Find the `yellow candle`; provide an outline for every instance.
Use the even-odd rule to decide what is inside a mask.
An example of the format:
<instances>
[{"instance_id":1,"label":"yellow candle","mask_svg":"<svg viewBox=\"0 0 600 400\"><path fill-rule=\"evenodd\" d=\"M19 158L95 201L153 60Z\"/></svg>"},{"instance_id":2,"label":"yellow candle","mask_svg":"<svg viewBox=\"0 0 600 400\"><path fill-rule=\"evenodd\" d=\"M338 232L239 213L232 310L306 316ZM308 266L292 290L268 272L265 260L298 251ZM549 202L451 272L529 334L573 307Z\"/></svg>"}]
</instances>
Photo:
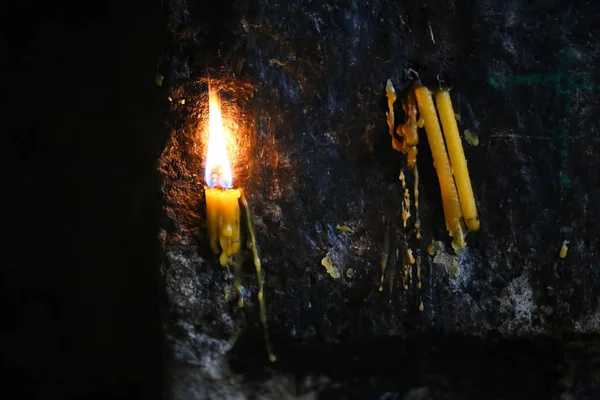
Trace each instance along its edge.
<instances>
[{"instance_id":1,"label":"yellow candle","mask_svg":"<svg viewBox=\"0 0 600 400\"><path fill-rule=\"evenodd\" d=\"M239 200L245 209L249 234L249 246L253 253L258 282L258 298L260 309L260 318L264 328L265 342L270 360L275 361L276 357L272 351L268 335L261 265L249 205L241 189L231 189L233 182L233 173L227 152L226 139L226 132L223 127L219 94L217 90L209 86L209 131L205 171L205 179L207 186L205 191L208 233L211 247L216 254L220 254L219 259L221 265L225 266L230 256L238 254L240 250L240 211ZM235 262L235 286L238 293L238 306L244 307L241 286L241 254Z\"/></svg>"},{"instance_id":2,"label":"yellow candle","mask_svg":"<svg viewBox=\"0 0 600 400\"><path fill-rule=\"evenodd\" d=\"M448 90L441 90L435 94L436 105L438 110L449 155L452 169L460 201L461 208L464 220L469 230L474 231L479 229L480 224L470 178L462 145L450 96Z\"/></svg>"},{"instance_id":3,"label":"yellow candle","mask_svg":"<svg viewBox=\"0 0 600 400\"><path fill-rule=\"evenodd\" d=\"M239 250L240 246L240 213L238 201L240 197L240 191L236 189L207 188L205 191L206 198L207 223L210 242L211 247L216 254L220 253L219 260L222 266L226 264L229 256L236 254Z\"/></svg>"},{"instance_id":4,"label":"yellow candle","mask_svg":"<svg viewBox=\"0 0 600 400\"><path fill-rule=\"evenodd\" d=\"M465 246L464 235L461 223L462 216L459 199L456 188L444 142L439 122L431 93L425 86L417 86L415 89L420 116L424 119L424 124L429 144L431 149L435 167L439 180L446 223L446 227L453 239L453 246L460 248Z\"/></svg>"}]
</instances>

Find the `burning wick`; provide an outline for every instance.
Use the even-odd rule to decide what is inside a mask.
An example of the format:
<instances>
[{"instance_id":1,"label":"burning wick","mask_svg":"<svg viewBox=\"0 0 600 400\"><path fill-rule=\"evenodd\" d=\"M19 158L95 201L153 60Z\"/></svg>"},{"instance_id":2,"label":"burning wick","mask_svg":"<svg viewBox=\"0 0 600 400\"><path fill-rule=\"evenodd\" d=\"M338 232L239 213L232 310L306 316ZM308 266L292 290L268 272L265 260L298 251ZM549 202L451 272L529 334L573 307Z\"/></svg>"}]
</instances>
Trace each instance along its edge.
<instances>
[{"instance_id":1,"label":"burning wick","mask_svg":"<svg viewBox=\"0 0 600 400\"><path fill-rule=\"evenodd\" d=\"M214 166L210 172L210 177L211 177L210 181L212 184L212 186L216 186L218 187L225 188L227 187L227 183L224 178L221 177L224 175L224 168L220 166Z\"/></svg>"}]
</instances>

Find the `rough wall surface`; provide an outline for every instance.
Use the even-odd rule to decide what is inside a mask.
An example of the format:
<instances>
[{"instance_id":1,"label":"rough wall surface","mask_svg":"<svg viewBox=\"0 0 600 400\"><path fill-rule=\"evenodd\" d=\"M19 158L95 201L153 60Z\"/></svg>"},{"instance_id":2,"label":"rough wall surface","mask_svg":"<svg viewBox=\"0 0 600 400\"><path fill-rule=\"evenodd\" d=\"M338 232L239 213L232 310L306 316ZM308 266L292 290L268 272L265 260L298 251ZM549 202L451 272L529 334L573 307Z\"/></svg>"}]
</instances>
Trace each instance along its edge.
<instances>
[{"instance_id":1,"label":"rough wall surface","mask_svg":"<svg viewBox=\"0 0 600 400\"><path fill-rule=\"evenodd\" d=\"M304 355L335 347L331 359L347 360L346 343L369 343L358 354L389 338L410 338L437 333L473 336L474 341L492 331L506 337L554 336L560 332L598 333L600 326L600 251L598 246L600 205L599 112L596 92L600 84L596 68L600 60L600 30L591 17L600 11L595 2L424 1L420 2L366 1L241 1L208 5L190 0L171 0L169 34L172 42L163 66L170 104L172 137L160 161L165 205L163 274L166 300L166 331L173 358L173 398L254 395L277 399L290 394L288 375L259 375L257 380L272 383L253 386L233 372L280 371ZM414 280L405 291L394 262L383 292L379 292L380 260L387 222L391 225L393 247L402 244L400 169L405 167L405 158L392 150L385 120L385 82L390 77L398 90L409 85L410 70L416 71L423 83L450 85L461 129L478 133L479 145L464 144L482 225L480 231L468 235L468 251L456 258L430 257L426 250L433 239L449 243L444 225L439 186L424 133L419 145L421 241L407 232L408 245L423 258L423 288L418 291ZM251 262L245 262L245 310L236 307L232 270L220 267L209 247L204 222L202 137L207 116L207 75L222 91L224 114L236 134L235 180L245 190L252 206L265 274L268 322L280 363L265 367L256 302L256 286ZM322 373L318 381L294 385L301 393L332 386L331 373ZM326 254L342 276L334 280L320 264ZM563 260L557 255L563 241L569 240L569 253ZM341 233L335 225L348 225L354 233ZM234 362L225 356L233 347ZM387 284L396 270L394 286Z\"/></svg>"}]
</instances>

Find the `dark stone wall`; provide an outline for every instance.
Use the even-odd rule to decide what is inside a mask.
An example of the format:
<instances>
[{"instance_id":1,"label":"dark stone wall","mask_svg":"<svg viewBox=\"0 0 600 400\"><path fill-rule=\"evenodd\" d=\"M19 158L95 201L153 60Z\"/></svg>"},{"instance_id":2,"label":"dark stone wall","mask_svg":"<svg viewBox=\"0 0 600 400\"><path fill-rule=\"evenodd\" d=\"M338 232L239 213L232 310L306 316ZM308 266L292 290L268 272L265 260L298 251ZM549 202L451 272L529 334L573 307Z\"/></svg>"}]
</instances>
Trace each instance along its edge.
<instances>
[{"instance_id":1,"label":"dark stone wall","mask_svg":"<svg viewBox=\"0 0 600 400\"><path fill-rule=\"evenodd\" d=\"M205 6L199 2L176 0L169 3L170 48L162 68L169 91L171 138L161 159L165 214L161 235L164 248L163 273L168 309L165 327L176 378L191 375L174 386L174 398L182 398L200 387L222 390L251 390L232 374L224 355L232 346L244 373L250 373L261 354L247 349L262 346L255 299L256 291L251 262L245 263L246 310L237 310L232 289L232 272L219 266L208 245L204 222L202 136L207 113L207 76L222 89L225 114L237 134L235 181L246 190L253 210L266 279L267 315L275 347L282 361L266 370L281 372L303 354L313 362L298 369L303 377L324 360L319 356L322 346L347 346L361 358L367 349L359 343L397 337L394 346L405 346L400 338L416 338L429 333L442 347L448 333L480 337L494 331L506 338L554 337L561 332L597 333L600 327L598 303L600 256L598 252L599 160L593 155L600 150L597 98L600 33L594 21L599 9L596 2L437 1L393 2L383 0L332 2L296 1L226 2ZM424 84L451 86L455 110L460 116L460 129L478 133L479 146L464 144L482 225L479 232L468 234L468 252L456 257L458 271L425 252L432 239L449 243L444 225L439 186L424 132L419 143L421 242L409 236L408 243L424 260L422 291L402 288L395 262L389 269L397 274L395 286L378 292L379 264L386 224L390 222L393 248L402 245L400 171L406 160L392 150L385 119L385 82L390 77L398 90L410 86L413 69ZM319 263L327 254L342 276L335 281ZM558 255L563 240L569 240L569 255L563 260ZM337 232L336 224L351 226L353 235ZM343 365L345 358L335 354L333 358ZM424 311L417 311L422 298Z\"/></svg>"}]
</instances>

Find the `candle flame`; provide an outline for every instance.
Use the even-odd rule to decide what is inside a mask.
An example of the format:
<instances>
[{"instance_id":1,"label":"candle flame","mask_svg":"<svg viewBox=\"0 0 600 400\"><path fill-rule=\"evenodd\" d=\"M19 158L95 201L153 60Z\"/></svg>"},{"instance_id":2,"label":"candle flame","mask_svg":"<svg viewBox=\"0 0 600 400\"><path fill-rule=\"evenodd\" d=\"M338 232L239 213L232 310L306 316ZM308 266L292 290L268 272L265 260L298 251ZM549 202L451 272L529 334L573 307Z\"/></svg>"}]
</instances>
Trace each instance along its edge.
<instances>
[{"instance_id":1,"label":"candle flame","mask_svg":"<svg viewBox=\"0 0 600 400\"><path fill-rule=\"evenodd\" d=\"M205 168L205 181L209 187L220 187L224 189L231 188L233 181L231 165L227 154L226 139L222 121L220 95L218 91L209 86L209 135Z\"/></svg>"}]
</instances>

